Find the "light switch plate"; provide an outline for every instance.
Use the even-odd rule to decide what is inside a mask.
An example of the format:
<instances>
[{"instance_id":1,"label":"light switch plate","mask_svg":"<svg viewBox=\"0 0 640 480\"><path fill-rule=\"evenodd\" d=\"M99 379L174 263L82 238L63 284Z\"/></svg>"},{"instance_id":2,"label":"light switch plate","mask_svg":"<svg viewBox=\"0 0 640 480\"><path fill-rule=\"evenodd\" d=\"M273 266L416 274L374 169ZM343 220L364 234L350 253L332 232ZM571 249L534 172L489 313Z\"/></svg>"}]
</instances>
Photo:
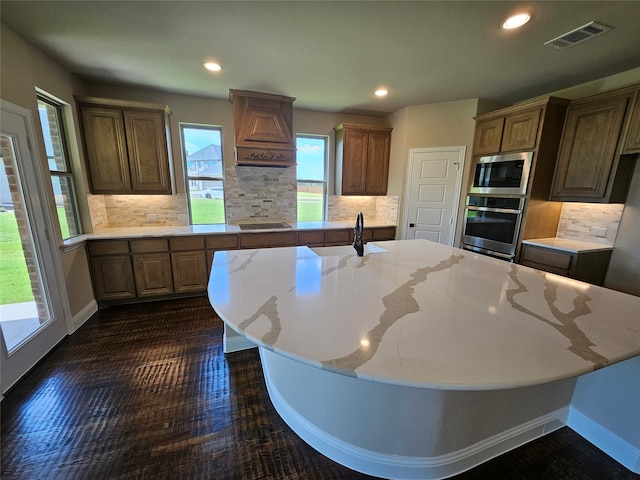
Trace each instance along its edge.
<instances>
[{"instance_id":1,"label":"light switch plate","mask_svg":"<svg viewBox=\"0 0 640 480\"><path fill-rule=\"evenodd\" d=\"M591 227L591 235L598 237L606 237L607 232L607 228L605 227Z\"/></svg>"}]
</instances>

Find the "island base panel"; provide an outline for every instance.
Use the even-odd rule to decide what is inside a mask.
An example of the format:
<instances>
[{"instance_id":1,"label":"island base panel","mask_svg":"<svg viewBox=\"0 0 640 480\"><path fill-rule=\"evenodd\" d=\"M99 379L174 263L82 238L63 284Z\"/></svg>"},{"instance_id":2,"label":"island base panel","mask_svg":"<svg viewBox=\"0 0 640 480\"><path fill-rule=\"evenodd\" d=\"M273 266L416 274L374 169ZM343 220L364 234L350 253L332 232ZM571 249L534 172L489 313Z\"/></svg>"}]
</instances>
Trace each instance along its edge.
<instances>
[{"instance_id":1,"label":"island base panel","mask_svg":"<svg viewBox=\"0 0 640 480\"><path fill-rule=\"evenodd\" d=\"M321 453L343 465L366 474L387 478L422 479L439 479L458 474L565 425L576 380L570 379L532 387L487 391L447 390L409 387L365 380L338 374L307 365L260 347L260 353L268 391L275 408L288 425L306 442Z\"/></svg>"}]
</instances>

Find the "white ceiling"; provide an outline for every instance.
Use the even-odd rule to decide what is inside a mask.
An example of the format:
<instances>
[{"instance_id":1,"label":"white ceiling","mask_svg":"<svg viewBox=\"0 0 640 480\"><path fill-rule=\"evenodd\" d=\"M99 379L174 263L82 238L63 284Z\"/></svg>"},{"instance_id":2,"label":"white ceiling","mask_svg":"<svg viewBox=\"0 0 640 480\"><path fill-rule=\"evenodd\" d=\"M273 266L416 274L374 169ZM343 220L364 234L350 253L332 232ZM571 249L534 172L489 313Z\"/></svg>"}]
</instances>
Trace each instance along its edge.
<instances>
[{"instance_id":1,"label":"white ceiling","mask_svg":"<svg viewBox=\"0 0 640 480\"><path fill-rule=\"evenodd\" d=\"M0 1L0 20L85 80L111 84L122 84L227 99L229 88L251 90L297 97L295 107L325 111L384 114L409 106L473 98L481 98L512 103L635 68L640 66L640 1L561 1L539 2L480 1L256 1L42 1ZM593 20L615 27L610 32L564 50L556 50L543 43ZM532 13L532 21L519 31L503 32L498 26L507 15L523 9ZM223 71L215 75L201 68L204 60L214 60L223 65ZM385 85L392 93L385 99L373 97L374 88Z\"/></svg>"}]
</instances>

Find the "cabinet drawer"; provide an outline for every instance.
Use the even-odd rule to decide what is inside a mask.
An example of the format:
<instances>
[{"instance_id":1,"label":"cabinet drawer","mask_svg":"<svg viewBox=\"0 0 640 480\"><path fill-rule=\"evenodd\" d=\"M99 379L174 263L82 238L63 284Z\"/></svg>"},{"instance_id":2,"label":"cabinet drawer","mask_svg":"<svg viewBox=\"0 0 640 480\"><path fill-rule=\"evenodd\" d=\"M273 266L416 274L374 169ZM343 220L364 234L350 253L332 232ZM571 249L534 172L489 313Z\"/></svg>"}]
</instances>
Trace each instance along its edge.
<instances>
[{"instance_id":1,"label":"cabinet drawer","mask_svg":"<svg viewBox=\"0 0 640 480\"><path fill-rule=\"evenodd\" d=\"M100 255L121 254L125 254L129 253L129 245L127 240L108 240L104 241L89 241L89 251L91 255Z\"/></svg>"},{"instance_id":2,"label":"cabinet drawer","mask_svg":"<svg viewBox=\"0 0 640 480\"><path fill-rule=\"evenodd\" d=\"M523 262L532 262L556 268L561 270L570 271L573 257L571 254L548 249L539 248L526 245L525 246L522 258Z\"/></svg>"},{"instance_id":3,"label":"cabinet drawer","mask_svg":"<svg viewBox=\"0 0 640 480\"><path fill-rule=\"evenodd\" d=\"M212 235L206 237L206 247L209 249L218 249L222 250L231 249L238 249L238 235L234 234L223 234L221 235Z\"/></svg>"},{"instance_id":4,"label":"cabinet drawer","mask_svg":"<svg viewBox=\"0 0 640 480\"><path fill-rule=\"evenodd\" d=\"M298 238L297 245L324 245L324 231L320 230L315 231L302 231L298 232Z\"/></svg>"},{"instance_id":5,"label":"cabinet drawer","mask_svg":"<svg viewBox=\"0 0 640 480\"><path fill-rule=\"evenodd\" d=\"M197 250L204 250L205 246L205 242L203 237L174 237L169 239L170 247L172 251Z\"/></svg>"},{"instance_id":6,"label":"cabinet drawer","mask_svg":"<svg viewBox=\"0 0 640 480\"><path fill-rule=\"evenodd\" d=\"M329 230L325 231L325 246L346 245L350 244L353 240L353 229L347 229L345 230Z\"/></svg>"},{"instance_id":7,"label":"cabinet drawer","mask_svg":"<svg viewBox=\"0 0 640 480\"><path fill-rule=\"evenodd\" d=\"M395 227L387 227L383 228L378 228L372 229L373 237L373 241L380 240L394 240L395 238L396 231Z\"/></svg>"},{"instance_id":8,"label":"cabinet drawer","mask_svg":"<svg viewBox=\"0 0 640 480\"><path fill-rule=\"evenodd\" d=\"M138 239L130 241L131 248L131 252L136 253L159 252L163 252L168 251L168 246L167 239L163 238L159 238L155 239Z\"/></svg>"},{"instance_id":9,"label":"cabinet drawer","mask_svg":"<svg viewBox=\"0 0 640 480\"><path fill-rule=\"evenodd\" d=\"M241 248L279 247L282 246L296 246L296 231L291 231L289 232L268 232L262 233L240 234L240 244Z\"/></svg>"}]
</instances>

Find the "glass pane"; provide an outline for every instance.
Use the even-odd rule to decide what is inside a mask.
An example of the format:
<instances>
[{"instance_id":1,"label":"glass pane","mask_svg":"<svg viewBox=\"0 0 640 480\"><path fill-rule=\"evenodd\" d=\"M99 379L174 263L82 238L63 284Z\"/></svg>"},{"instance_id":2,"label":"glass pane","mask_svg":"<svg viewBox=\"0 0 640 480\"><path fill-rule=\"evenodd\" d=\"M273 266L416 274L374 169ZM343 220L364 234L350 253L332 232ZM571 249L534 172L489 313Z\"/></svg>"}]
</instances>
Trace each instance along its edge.
<instances>
[{"instance_id":1,"label":"glass pane","mask_svg":"<svg viewBox=\"0 0 640 480\"><path fill-rule=\"evenodd\" d=\"M325 181L326 137L310 137L300 136L296 138L297 148L297 178L300 180L308 180Z\"/></svg>"},{"instance_id":2,"label":"glass pane","mask_svg":"<svg viewBox=\"0 0 640 480\"><path fill-rule=\"evenodd\" d=\"M37 252L34 245L28 214L23 197L19 174L15 162L15 152L11 137L0 136L3 167L0 171L0 275L3 281L0 290L0 327L9 354L44 326L50 318L49 311L45 298Z\"/></svg>"},{"instance_id":3,"label":"glass pane","mask_svg":"<svg viewBox=\"0 0 640 480\"><path fill-rule=\"evenodd\" d=\"M298 182L297 199L297 222L314 221L324 221L324 183Z\"/></svg>"},{"instance_id":4,"label":"glass pane","mask_svg":"<svg viewBox=\"0 0 640 480\"><path fill-rule=\"evenodd\" d=\"M39 98L38 105L39 115L44 138L49 171L58 172L69 172L68 166L66 160L62 134L62 124L60 120L58 107L45 102Z\"/></svg>"},{"instance_id":5,"label":"glass pane","mask_svg":"<svg viewBox=\"0 0 640 480\"><path fill-rule=\"evenodd\" d=\"M187 176L193 176L204 177L208 176L215 177L223 177L221 145L221 132L219 128L205 127L182 127L182 128L184 155L186 163Z\"/></svg>"},{"instance_id":6,"label":"glass pane","mask_svg":"<svg viewBox=\"0 0 640 480\"><path fill-rule=\"evenodd\" d=\"M65 176L52 176L51 180L53 185L54 194L57 213L63 240L80 234L78 216L74 199L75 199L72 178Z\"/></svg>"},{"instance_id":7,"label":"glass pane","mask_svg":"<svg viewBox=\"0 0 640 480\"><path fill-rule=\"evenodd\" d=\"M225 223L225 216L223 192L223 182L220 180L204 180L188 179L191 220L191 224L210 224Z\"/></svg>"}]
</instances>

